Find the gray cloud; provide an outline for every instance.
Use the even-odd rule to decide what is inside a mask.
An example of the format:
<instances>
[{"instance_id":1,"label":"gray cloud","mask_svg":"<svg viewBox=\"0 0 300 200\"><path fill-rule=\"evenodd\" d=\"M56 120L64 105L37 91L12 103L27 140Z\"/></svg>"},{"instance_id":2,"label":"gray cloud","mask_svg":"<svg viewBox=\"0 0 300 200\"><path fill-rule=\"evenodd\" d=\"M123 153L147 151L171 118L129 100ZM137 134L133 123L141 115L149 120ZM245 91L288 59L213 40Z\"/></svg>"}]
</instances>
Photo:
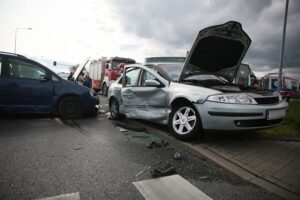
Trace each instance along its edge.
<instances>
[{"instance_id":1,"label":"gray cloud","mask_svg":"<svg viewBox=\"0 0 300 200\"><path fill-rule=\"evenodd\" d=\"M274 69L278 67L281 44L285 1L273 0L255 0L251 1L229 0L184 0L163 0L159 1L147 0L140 1L130 0L125 1L119 0L112 0L112 7L118 15L123 29L127 32L134 34L139 37L155 41L156 44L160 44L161 48L165 48L166 53L175 53L178 48L178 54L184 52L183 49L189 50L199 30L208 26L219 24L231 20L235 20L241 22L243 27L253 40L252 44L244 61L250 63L253 67L258 69L262 66L268 66ZM290 0L287 30L285 61L290 67L300 67L300 1L296 0Z\"/></svg>"}]
</instances>

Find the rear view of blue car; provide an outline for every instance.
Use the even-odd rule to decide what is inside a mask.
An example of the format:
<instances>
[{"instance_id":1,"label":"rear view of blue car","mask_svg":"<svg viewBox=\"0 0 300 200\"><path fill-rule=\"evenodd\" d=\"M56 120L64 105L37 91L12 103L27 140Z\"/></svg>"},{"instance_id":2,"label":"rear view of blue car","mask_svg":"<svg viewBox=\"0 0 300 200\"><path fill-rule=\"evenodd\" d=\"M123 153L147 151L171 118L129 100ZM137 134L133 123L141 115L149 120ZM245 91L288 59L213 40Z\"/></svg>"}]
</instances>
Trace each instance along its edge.
<instances>
[{"instance_id":1,"label":"rear view of blue car","mask_svg":"<svg viewBox=\"0 0 300 200\"><path fill-rule=\"evenodd\" d=\"M86 87L79 85L74 82L62 79L58 75L39 63L20 55L2 52L0 52L0 112L9 113L48 113L55 114L63 118L77 118L85 114L91 114L96 112L96 107L99 103L99 97L97 93ZM76 80L77 76L73 78Z\"/></svg>"}]
</instances>

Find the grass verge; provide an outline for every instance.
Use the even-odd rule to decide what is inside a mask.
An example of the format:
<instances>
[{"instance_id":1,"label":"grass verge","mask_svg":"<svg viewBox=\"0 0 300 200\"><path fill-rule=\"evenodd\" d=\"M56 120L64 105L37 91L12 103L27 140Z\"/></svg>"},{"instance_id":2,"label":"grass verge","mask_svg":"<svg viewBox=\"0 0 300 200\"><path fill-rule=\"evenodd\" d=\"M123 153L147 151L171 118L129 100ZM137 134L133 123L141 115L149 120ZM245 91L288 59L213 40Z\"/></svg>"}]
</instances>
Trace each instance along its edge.
<instances>
[{"instance_id":1,"label":"grass verge","mask_svg":"<svg viewBox=\"0 0 300 200\"><path fill-rule=\"evenodd\" d=\"M300 101L298 100L293 100L295 101L290 101L287 115L285 121L282 125L269 129L261 130L256 132L263 136L278 136L287 137L285 136L292 137L300 137Z\"/></svg>"}]
</instances>

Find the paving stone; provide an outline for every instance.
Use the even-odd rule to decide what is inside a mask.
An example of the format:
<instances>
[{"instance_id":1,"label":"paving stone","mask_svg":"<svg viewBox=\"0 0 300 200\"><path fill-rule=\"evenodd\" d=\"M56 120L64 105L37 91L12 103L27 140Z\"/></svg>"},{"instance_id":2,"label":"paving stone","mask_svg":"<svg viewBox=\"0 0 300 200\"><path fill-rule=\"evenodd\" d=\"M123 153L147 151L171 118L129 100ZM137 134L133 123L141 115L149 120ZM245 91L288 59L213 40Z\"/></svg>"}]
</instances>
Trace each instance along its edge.
<instances>
[{"instance_id":1,"label":"paving stone","mask_svg":"<svg viewBox=\"0 0 300 200\"><path fill-rule=\"evenodd\" d=\"M212 144L206 144L207 148L230 160L234 163L240 166L245 168L253 173L265 178L270 181L294 191L300 190L300 142L293 142L271 141L261 140L253 142L246 143L248 142L231 143L229 144L225 142L216 143Z\"/></svg>"}]
</instances>

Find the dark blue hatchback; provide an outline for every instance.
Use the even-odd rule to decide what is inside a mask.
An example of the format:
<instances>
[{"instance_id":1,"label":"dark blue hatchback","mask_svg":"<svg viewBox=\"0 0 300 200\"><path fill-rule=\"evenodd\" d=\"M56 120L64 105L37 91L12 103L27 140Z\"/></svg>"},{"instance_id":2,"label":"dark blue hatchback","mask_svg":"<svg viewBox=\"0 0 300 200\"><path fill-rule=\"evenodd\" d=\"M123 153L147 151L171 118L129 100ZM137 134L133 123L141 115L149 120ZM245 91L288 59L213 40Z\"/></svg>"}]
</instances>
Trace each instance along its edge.
<instances>
[{"instance_id":1,"label":"dark blue hatchback","mask_svg":"<svg viewBox=\"0 0 300 200\"><path fill-rule=\"evenodd\" d=\"M84 114L96 113L96 107L99 103L99 97L97 93L86 87L79 85L74 82L62 79L58 75L42 65L32 60L20 55L2 52L0 52L0 112L11 113L52 113L64 118L76 118ZM82 69L85 66L81 66Z\"/></svg>"}]
</instances>

